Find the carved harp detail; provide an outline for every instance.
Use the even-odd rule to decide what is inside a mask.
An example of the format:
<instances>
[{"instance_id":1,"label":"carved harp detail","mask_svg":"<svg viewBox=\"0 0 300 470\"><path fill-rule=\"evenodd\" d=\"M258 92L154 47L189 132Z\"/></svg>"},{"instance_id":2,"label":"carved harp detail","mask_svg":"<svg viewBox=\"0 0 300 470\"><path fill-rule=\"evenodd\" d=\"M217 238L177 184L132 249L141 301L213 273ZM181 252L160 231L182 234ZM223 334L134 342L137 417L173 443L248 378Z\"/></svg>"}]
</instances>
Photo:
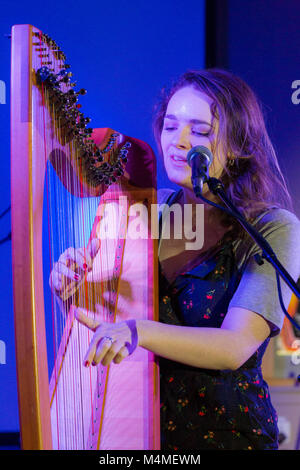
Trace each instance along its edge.
<instances>
[{"instance_id":1,"label":"carved harp detail","mask_svg":"<svg viewBox=\"0 0 300 470\"><path fill-rule=\"evenodd\" d=\"M89 129L77 103L78 93L74 92L63 54L54 41L31 25L19 25L12 28L11 185L12 213L12 243L15 331L20 422L22 449L159 449L159 403L158 368L153 354L140 348L118 365L84 368L83 361L92 333L74 319L74 310L81 306L92 316L96 312L103 321L114 322L134 318L157 319L157 241L150 233L153 222L150 209L156 202L156 183L155 158L148 144L109 129ZM91 249L96 238L101 248L95 252L92 270L85 273L79 287L62 275L62 289L53 294L49 284L50 273L61 254L70 247ZM137 231L137 206L144 215ZM138 236L139 229L145 236Z\"/></svg>"}]
</instances>

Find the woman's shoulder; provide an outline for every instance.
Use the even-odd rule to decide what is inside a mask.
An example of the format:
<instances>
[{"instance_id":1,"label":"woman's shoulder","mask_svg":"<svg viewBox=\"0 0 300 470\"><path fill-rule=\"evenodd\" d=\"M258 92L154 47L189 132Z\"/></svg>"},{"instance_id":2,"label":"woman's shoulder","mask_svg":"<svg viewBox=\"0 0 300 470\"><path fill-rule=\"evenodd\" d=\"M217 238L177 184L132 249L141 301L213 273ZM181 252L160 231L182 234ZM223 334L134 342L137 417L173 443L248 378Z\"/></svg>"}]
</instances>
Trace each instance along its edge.
<instances>
[{"instance_id":1,"label":"woman's shoulder","mask_svg":"<svg viewBox=\"0 0 300 470\"><path fill-rule=\"evenodd\" d=\"M288 210L280 208L272 208L263 212L256 217L252 223L253 227L261 234L276 252L295 250L298 253L300 246L299 242L300 238L300 222L296 214ZM260 248L255 243L250 236L245 236L247 237L235 241L234 246L237 258L239 260L239 264L241 265L251 256L260 252Z\"/></svg>"},{"instance_id":2,"label":"woman's shoulder","mask_svg":"<svg viewBox=\"0 0 300 470\"><path fill-rule=\"evenodd\" d=\"M288 210L281 208L273 208L267 210L262 213L255 219L254 224L257 223L261 227L269 226L276 227L281 227L290 225L294 226L298 228L300 227L300 221L296 214Z\"/></svg>"},{"instance_id":3,"label":"woman's shoulder","mask_svg":"<svg viewBox=\"0 0 300 470\"><path fill-rule=\"evenodd\" d=\"M294 238L300 237L300 221L296 214L288 210L280 208L273 208L266 211L256 218L253 224L264 237L272 236L272 238L281 237L285 235L288 237L291 236Z\"/></svg>"}]
</instances>

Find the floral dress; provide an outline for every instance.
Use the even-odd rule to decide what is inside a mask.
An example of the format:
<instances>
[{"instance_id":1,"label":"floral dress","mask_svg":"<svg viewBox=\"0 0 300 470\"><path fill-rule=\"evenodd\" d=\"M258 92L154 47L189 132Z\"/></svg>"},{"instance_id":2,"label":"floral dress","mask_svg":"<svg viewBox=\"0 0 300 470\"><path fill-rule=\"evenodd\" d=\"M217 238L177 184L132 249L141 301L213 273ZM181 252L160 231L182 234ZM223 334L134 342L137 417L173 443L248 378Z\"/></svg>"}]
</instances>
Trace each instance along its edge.
<instances>
[{"instance_id":1,"label":"floral dress","mask_svg":"<svg viewBox=\"0 0 300 470\"><path fill-rule=\"evenodd\" d=\"M263 355L269 342L269 337L250 358L238 370L210 370L193 367L162 358L160 358L161 390L161 449L166 450L205 449L220 450L237 449L241 450L278 449L278 434L276 413L271 403L268 387L262 376L261 363ZM189 271L181 274L172 283L168 282L160 267L160 302L159 307L160 321L164 323L187 326L217 328L221 327L231 299L238 285L241 275L237 269L231 240L227 240L200 264Z\"/></svg>"}]
</instances>

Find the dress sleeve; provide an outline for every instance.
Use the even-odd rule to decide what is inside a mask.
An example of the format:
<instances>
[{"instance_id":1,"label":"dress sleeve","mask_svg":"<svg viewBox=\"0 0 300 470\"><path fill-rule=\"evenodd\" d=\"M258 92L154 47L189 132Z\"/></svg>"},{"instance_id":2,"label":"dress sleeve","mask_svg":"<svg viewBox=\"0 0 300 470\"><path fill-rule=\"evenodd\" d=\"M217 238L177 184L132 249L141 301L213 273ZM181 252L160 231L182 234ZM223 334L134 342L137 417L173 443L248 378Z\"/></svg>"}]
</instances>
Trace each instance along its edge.
<instances>
[{"instance_id":1,"label":"dress sleeve","mask_svg":"<svg viewBox=\"0 0 300 470\"><path fill-rule=\"evenodd\" d=\"M284 315L279 300L275 268L269 263L265 259L263 265L258 265L254 258L254 251L259 252L259 250L253 250L252 254L245 263L242 276L239 284L229 304L229 309L232 307L241 307L254 312L264 317L271 327L271 337L279 333L283 323ZM260 231L272 248L278 259L293 279L297 282L300 276L300 223L295 215L285 210L279 209L273 211L262 219L263 226ZM281 287L284 304L287 310L292 295L292 292L281 277L280 279Z\"/></svg>"}]
</instances>

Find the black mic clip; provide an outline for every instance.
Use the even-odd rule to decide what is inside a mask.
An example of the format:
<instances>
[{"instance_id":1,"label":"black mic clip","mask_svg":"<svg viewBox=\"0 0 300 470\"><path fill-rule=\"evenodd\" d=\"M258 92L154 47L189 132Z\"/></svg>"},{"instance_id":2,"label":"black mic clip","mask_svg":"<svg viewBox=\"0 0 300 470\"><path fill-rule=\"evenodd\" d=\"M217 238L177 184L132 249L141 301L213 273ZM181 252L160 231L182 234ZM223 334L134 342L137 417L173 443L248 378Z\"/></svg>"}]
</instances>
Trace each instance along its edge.
<instances>
[{"instance_id":1,"label":"black mic clip","mask_svg":"<svg viewBox=\"0 0 300 470\"><path fill-rule=\"evenodd\" d=\"M209 167L213 160L212 154L208 148L203 146L196 146L189 151L187 155L187 161L192 171L191 180L195 194L198 198L202 194L203 184L208 182L209 177L208 174Z\"/></svg>"}]
</instances>

